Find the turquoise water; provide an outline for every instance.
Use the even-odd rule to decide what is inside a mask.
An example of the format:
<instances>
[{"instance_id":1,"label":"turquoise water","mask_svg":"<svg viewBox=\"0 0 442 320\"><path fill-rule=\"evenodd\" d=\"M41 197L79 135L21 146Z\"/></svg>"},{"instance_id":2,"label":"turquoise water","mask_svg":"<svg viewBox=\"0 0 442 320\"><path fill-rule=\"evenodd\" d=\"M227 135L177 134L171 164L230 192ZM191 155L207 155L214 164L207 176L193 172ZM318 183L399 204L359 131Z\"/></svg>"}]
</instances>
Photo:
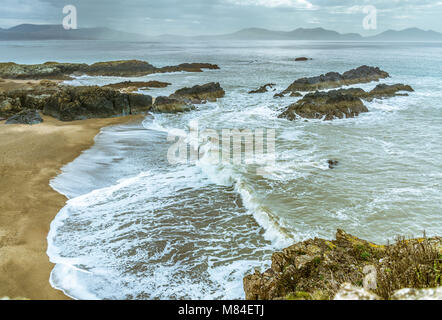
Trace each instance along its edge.
<instances>
[{"instance_id":1,"label":"turquoise water","mask_svg":"<svg viewBox=\"0 0 442 320\"><path fill-rule=\"evenodd\" d=\"M33 63L48 61L90 62L119 59L142 59L159 66L190 62L217 63L222 69L200 73L180 73L145 76L140 79L172 82L172 87L144 92L156 96L168 94L181 87L218 81L226 92L225 98L201 106L195 111L178 115L153 114L142 122L103 129L94 146L64 168L63 173L50 184L71 199L50 226L48 255L56 265L51 276L51 284L74 298L121 299L243 299L242 278L247 273L268 267L272 251L311 237L333 238L338 227L368 240L384 243L400 234L410 236L441 234L442 173L442 45L431 43L353 43L277 41L271 42L218 42L181 44L92 42L0 43L0 60ZM275 83L278 93L298 78L332 71L343 72L364 64L379 67L392 75L382 83L406 83L416 89L410 96L365 102L370 112L357 118L331 121L289 122L276 116L297 98L272 99L274 92L250 96L247 92L269 82ZM166 159L171 143L166 138L180 129L188 132L190 121L197 121L200 129L276 129L276 161L267 175L257 175L254 164L213 164L203 161L197 163L172 165ZM69 84L105 84L131 79L104 77L79 77ZM328 169L327 159L339 159L339 166L333 170ZM307 55L312 61L297 64L291 59ZM377 83L368 83L357 87L372 89Z\"/></svg>"}]
</instances>

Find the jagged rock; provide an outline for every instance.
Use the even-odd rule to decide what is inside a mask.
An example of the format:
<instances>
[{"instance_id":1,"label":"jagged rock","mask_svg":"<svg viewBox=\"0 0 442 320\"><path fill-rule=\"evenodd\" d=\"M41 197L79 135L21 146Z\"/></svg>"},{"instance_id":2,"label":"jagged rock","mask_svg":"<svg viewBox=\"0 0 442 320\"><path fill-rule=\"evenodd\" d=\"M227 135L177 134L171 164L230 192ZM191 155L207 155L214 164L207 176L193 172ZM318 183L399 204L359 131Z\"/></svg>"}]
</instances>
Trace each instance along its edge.
<instances>
[{"instance_id":1,"label":"jagged rock","mask_svg":"<svg viewBox=\"0 0 442 320\"><path fill-rule=\"evenodd\" d=\"M138 90L139 89L147 90L150 88L164 88L172 84L170 84L170 83L158 81L124 81L126 82L122 82L111 84L105 85L104 87L112 88L120 91L126 93L130 93Z\"/></svg>"},{"instance_id":2,"label":"jagged rock","mask_svg":"<svg viewBox=\"0 0 442 320\"><path fill-rule=\"evenodd\" d=\"M340 87L346 85L376 81L389 77L388 73L376 67L362 66L358 68L350 70L342 74L335 72L331 72L324 75L316 76L317 77L303 78L299 79L294 82L285 90L281 93L285 94L298 91L313 91Z\"/></svg>"},{"instance_id":3,"label":"jagged rock","mask_svg":"<svg viewBox=\"0 0 442 320\"><path fill-rule=\"evenodd\" d=\"M38 111L26 109L22 111L7 119L6 124L26 124L30 125L37 124L43 122L43 120L40 115Z\"/></svg>"},{"instance_id":4,"label":"jagged rock","mask_svg":"<svg viewBox=\"0 0 442 320\"><path fill-rule=\"evenodd\" d=\"M118 61L99 62L91 65L83 64L69 63L47 62L43 64L27 65L22 65L11 62L5 63L0 63L0 77L7 79L53 79L64 80L71 79L71 75L76 75L107 76L134 77L157 73L174 72L184 71L189 72L201 72L205 69L220 69L217 65L203 63L181 64L177 66L171 66L160 68L155 67L147 62L138 60L122 60Z\"/></svg>"},{"instance_id":5,"label":"jagged rock","mask_svg":"<svg viewBox=\"0 0 442 320\"><path fill-rule=\"evenodd\" d=\"M344 283L341 287L338 292L334 298L334 300L382 300L379 296L363 288L359 287L357 287L349 283Z\"/></svg>"},{"instance_id":6,"label":"jagged rock","mask_svg":"<svg viewBox=\"0 0 442 320\"><path fill-rule=\"evenodd\" d=\"M367 92L360 88L356 88L340 89L335 91L337 92L346 95L357 97L368 101L372 101L374 99L381 99L388 98L396 96L408 96L408 93L400 93L401 91L410 92L415 92L411 86L402 84L395 84L391 85L383 84L378 84L372 91Z\"/></svg>"},{"instance_id":7,"label":"jagged rock","mask_svg":"<svg viewBox=\"0 0 442 320\"><path fill-rule=\"evenodd\" d=\"M406 93L397 93L402 91L409 92L414 92L414 90L411 86L402 84L386 85L388 84L379 84L372 90L367 94L367 100L371 100L377 98L377 99L381 99L396 96L408 96L408 94Z\"/></svg>"},{"instance_id":8,"label":"jagged rock","mask_svg":"<svg viewBox=\"0 0 442 320\"><path fill-rule=\"evenodd\" d=\"M152 98L148 96L131 94L124 94L110 88L103 88L96 86L88 87L65 87L58 92L52 95L44 107L42 112L46 115L49 115L63 121L69 121L86 119L91 118L103 118L127 115L140 113L148 111L152 108Z\"/></svg>"},{"instance_id":9,"label":"jagged rock","mask_svg":"<svg viewBox=\"0 0 442 320\"><path fill-rule=\"evenodd\" d=\"M176 99L168 97L161 96L156 98L154 103L153 106L153 111L161 112L166 113L176 113L189 111L195 109L195 107L194 106L189 104L183 100Z\"/></svg>"},{"instance_id":10,"label":"jagged rock","mask_svg":"<svg viewBox=\"0 0 442 320\"><path fill-rule=\"evenodd\" d=\"M263 273L257 271L253 274L246 276L243 281L246 299L253 300L289 299L303 297L307 299L332 299L337 294L344 283L348 283L359 288L366 284L374 284L367 280L367 276L373 276L377 281L377 286L370 295L358 290L358 296L374 298L371 294L376 294L383 299L389 299L394 292L402 287L408 287L410 283L417 284L425 287L431 284L440 284L442 238L401 240L389 245L378 245L358 238L346 233L342 230L338 230L336 234L336 240L329 241L317 238L298 243L272 255L272 261L271 268ZM420 269L420 274L416 275L416 268ZM350 296L348 292L339 296Z\"/></svg>"},{"instance_id":11,"label":"jagged rock","mask_svg":"<svg viewBox=\"0 0 442 320\"><path fill-rule=\"evenodd\" d=\"M334 90L327 92L318 92L307 94L304 98L289 106L279 117L288 119L289 120L294 120L299 117L313 119L317 119L332 120L336 118L350 118L355 117L364 112L368 112L368 110L362 102L360 98L343 94Z\"/></svg>"},{"instance_id":12,"label":"jagged rock","mask_svg":"<svg viewBox=\"0 0 442 320\"><path fill-rule=\"evenodd\" d=\"M250 91L248 92L249 94L264 93L268 91L268 88L274 88L272 87L276 85L272 83L268 83L270 84L266 84L255 90Z\"/></svg>"},{"instance_id":13,"label":"jagged rock","mask_svg":"<svg viewBox=\"0 0 442 320\"><path fill-rule=\"evenodd\" d=\"M204 103L204 101L209 101L213 102L220 98L225 97L225 92L222 88L219 83L212 82L202 85L197 85L190 88L183 88L178 90L170 96L170 98L192 103L197 104Z\"/></svg>"}]
</instances>

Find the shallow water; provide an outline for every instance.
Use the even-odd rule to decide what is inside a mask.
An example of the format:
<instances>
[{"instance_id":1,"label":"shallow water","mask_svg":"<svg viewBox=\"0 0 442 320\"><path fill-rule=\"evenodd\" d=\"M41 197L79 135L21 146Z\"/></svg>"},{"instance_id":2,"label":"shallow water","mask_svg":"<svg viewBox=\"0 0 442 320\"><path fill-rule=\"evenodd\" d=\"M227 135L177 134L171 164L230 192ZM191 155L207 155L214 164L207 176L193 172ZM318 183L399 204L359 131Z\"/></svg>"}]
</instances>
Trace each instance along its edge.
<instances>
[{"instance_id":1,"label":"shallow water","mask_svg":"<svg viewBox=\"0 0 442 320\"><path fill-rule=\"evenodd\" d=\"M105 128L97 138L95 146L64 168L63 173L51 182L52 187L71 198L51 225L48 254L56 265L51 276L51 284L75 298L126 299L243 299L242 277L255 268L268 268L272 251L311 237L333 238L338 227L368 240L384 243L398 235L420 236L424 230L429 235L441 234L442 172L442 44L298 42L222 42L179 44L96 42L61 42L0 43L0 59L34 64L48 60L86 62L116 59L142 59L159 66L190 62L207 62L219 64L221 70L192 73L152 75L141 78L172 82L172 87L145 92L154 96L168 94L181 87L218 81L226 91L226 97L217 102L199 106L198 110L178 115L153 114L141 123ZM298 98L273 99L274 92L252 95L246 93L268 82L276 83L279 92L298 78L333 71L342 72L363 64L378 66L392 75L382 83L408 83L416 90L407 97L398 97L366 103L370 111L357 118L332 121L291 122L277 117L280 111ZM276 130L276 162L271 164L272 173L262 176L256 174L256 165L223 163L215 165L202 159L196 163L172 165L166 159L171 144L166 137L180 129L187 133L190 121L197 121L200 129L253 129L267 128ZM70 82L74 85L119 82L130 78L82 77ZM328 169L327 159L339 159L339 166L333 170ZM313 57L312 61L296 63L290 60L298 56ZM357 86L371 90L376 83Z\"/></svg>"}]
</instances>

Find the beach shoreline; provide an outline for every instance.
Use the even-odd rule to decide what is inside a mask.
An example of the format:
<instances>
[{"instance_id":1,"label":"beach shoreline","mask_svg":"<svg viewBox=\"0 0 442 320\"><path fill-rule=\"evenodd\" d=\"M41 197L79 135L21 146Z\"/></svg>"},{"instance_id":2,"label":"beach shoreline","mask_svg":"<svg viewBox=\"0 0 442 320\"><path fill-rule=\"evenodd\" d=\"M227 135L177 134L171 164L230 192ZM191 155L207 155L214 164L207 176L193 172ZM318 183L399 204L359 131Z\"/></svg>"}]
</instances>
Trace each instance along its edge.
<instances>
[{"instance_id":1,"label":"beach shoreline","mask_svg":"<svg viewBox=\"0 0 442 320\"><path fill-rule=\"evenodd\" d=\"M23 298L41 300L59 300L70 299L61 292L52 288L49 282L50 273L53 267L46 253L47 247L47 236L51 222L66 202L66 197L58 193L50 187L49 182L60 173L62 167L72 161L94 144L94 139L103 127L141 120L145 116L140 115L103 119L92 119L69 122L62 122L50 117L43 117L44 122L36 125L6 125L0 120L0 277L0 297Z\"/></svg>"}]
</instances>

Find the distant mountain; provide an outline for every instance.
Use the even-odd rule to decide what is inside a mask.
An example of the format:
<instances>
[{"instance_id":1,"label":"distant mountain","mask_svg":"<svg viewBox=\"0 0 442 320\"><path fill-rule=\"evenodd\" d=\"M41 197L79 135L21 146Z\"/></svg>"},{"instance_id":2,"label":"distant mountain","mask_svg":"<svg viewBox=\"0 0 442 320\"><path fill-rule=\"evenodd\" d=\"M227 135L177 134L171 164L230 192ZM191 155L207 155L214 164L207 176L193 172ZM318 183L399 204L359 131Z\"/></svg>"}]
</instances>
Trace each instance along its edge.
<instances>
[{"instance_id":1,"label":"distant mountain","mask_svg":"<svg viewBox=\"0 0 442 320\"><path fill-rule=\"evenodd\" d=\"M118 31L107 28L88 28L73 30L66 30L60 25L45 25L23 24L7 29L0 29L0 40L108 40L131 41L168 41L172 42L177 41L202 40L311 40L334 41L442 41L442 34L431 30L427 31L416 28L411 28L399 31L391 30L386 31L374 36L364 37L356 33L348 33L342 34L335 31L318 28L307 29L303 28L299 28L292 31L277 31L260 28L253 28L243 29L230 34L218 35L196 36L192 37L166 34L160 36L150 37L137 34Z\"/></svg>"},{"instance_id":2,"label":"distant mountain","mask_svg":"<svg viewBox=\"0 0 442 320\"><path fill-rule=\"evenodd\" d=\"M309 29L299 28L292 31L275 31L258 28L247 28L231 34L215 36L203 36L197 38L203 39L205 38L231 40L361 40L362 36L354 33L348 34L341 34L337 32L320 28Z\"/></svg>"},{"instance_id":3,"label":"distant mountain","mask_svg":"<svg viewBox=\"0 0 442 320\"><path fill-rule=\"evenodd\" d=\"M389 30L375 36L365 38L368 40L375 41L442 41L442 34L431 30L427 31L422 30L417 28L409 28L401 31Z\"/></svg>"},{"instance_id":4,"label":"distant mountain","mask_svg":"<svg viewBox=\"0 0 442 320\"><path fill-rule=\"evenodd\" d=\"M62 25L45 25L23 24L7 29L0 29L0 40L120 40L124 39L126 41L144 41L148 38L141 35L118 31L107 28L88 28L72 30L65 30Z\"/></svg>"},{"instance_id":5,"label":"distant mountain","mask_svg":"<svg viewBox=\"0 0 442 320\"><path fill-rule=\"evenodd\" d=\"M335 41L442 41L442 34L434 31L426 31L416 28L412 28L399 31L389 30L375 36L364 37L356 33L351 33L343 34L333 31L320 28L309 29L299 28L292 31L275 31L257 28L247 28L234 33L223 35L198 37L196 38L203 39L230 40L312 40Z\"/></svg>"}]
</instances>

